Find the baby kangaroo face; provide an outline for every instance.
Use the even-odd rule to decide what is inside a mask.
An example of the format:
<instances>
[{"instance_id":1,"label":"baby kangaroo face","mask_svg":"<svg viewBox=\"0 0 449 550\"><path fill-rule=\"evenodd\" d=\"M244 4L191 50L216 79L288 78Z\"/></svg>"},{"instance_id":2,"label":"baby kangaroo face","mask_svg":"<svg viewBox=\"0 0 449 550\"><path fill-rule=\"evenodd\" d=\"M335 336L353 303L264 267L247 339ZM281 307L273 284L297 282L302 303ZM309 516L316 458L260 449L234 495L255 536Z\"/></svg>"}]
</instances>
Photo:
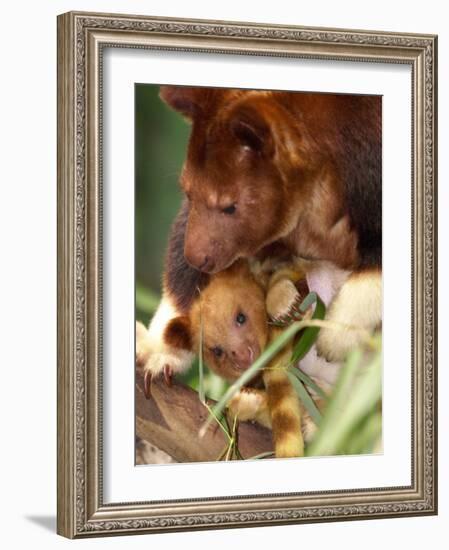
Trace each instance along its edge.
<instances>
[{"instance_id":1,"label":"baby kangaroo face","mask_svg":"<svg viewBox=\"0 0 449 550\"><path fill-rule=\"evenodd\" d=\"M196 327L194 337L196 348L199 349L199 333L202 329L202 346L205 363L220 376L230 381L237 379L258 357L266 345L268 329L264 291L256 282L246 266L241 267L234 267L213 277L192 310L192 326Z\"/></svg>"}]
</instances>

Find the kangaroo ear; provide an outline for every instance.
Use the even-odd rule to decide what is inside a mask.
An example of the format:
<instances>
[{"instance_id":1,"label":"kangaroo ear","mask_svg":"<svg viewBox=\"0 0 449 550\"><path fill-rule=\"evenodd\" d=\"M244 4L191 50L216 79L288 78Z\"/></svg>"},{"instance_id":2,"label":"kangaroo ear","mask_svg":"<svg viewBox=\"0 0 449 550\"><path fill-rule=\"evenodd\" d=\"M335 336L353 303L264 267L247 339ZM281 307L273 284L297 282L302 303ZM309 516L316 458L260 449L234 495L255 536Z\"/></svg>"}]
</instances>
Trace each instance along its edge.
<instances>
[{"instance_id":1,"label":"kangaroo ear","mask_svg":"<svg viewBox=\"0 0 449 550\"><path fill-rule=\"evenodd\" d=\"M193 118L197 109L197 88L172 86L160 86L160 98L172 108L189 118Z\"/></svg>"},{"instance_id":2,"label":"kangaroo ear","mask_svg":"<svg viewBox=\"0 0 449 550\"><path fill-rule=\"evenodd\" d=\"M210 109L214 106L219 95L220 91L215 89L195 87L179 86L160 86L160 98L173 109L179 112L187 118L191 120Z\"/></svg>"},{"instance_id":3,"label":"kangaroo ear","mask_svg":"<svg viewBox=\"0 0 449 550\"><path fill-rule=\"evenodd\" d=\"M242 146L255 153L260 154L264 153L269 155L273 150L273 141L269 122L263 109L257 102L251 103L247 102L238 106L234 111L230 120L230 129L233 134L241 144Z\"/></svg>"},{"instance_id":4,"label":"kangaroo ear","mask_svg":"<svg viewBox=\"0 0 449 550\"><path fill-rule=\"evenodd\" d=\"M165 343L170 346L179 349L190 351L192 350L192 345L191 326L190 319L186 316L179 316L170 320L165 329L163 337Z\"/></svg>"}]
</instances>

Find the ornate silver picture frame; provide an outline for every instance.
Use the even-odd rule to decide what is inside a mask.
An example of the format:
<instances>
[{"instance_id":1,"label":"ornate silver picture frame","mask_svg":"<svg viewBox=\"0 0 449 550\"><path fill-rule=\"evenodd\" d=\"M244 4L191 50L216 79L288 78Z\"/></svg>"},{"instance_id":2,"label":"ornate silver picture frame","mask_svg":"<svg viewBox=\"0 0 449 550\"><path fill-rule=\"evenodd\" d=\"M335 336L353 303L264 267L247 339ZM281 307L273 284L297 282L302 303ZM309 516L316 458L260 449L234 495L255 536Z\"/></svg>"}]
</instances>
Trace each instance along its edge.
<instances>
[{"instance_id":1,"label":"ornate silver picture frame","mask_svg":"<svg viewBox=\"0 0 449 550\"><path fill-rule=\"evenodd\" d=\"M58 17L58 510L57 529L59 534L71 538L95 536L274 525L311 522L429 515L437 513L437 239L436 231L437 199L437 37L432 35L409 34L170 19L122 15L69 12ZM402 313L411 320L411 416L409 425L403 428L411 430L410 485L306 492L235 496L225 495L203 498L154 500L149 487L147 501L104 502L103 395L103 281L105 277L103 261L103 151L102 146L103 56L106 48L137 49L242 56L395 64L407 65L411 70L411 209L412 311Z\"/></svg>"}]
</instances>

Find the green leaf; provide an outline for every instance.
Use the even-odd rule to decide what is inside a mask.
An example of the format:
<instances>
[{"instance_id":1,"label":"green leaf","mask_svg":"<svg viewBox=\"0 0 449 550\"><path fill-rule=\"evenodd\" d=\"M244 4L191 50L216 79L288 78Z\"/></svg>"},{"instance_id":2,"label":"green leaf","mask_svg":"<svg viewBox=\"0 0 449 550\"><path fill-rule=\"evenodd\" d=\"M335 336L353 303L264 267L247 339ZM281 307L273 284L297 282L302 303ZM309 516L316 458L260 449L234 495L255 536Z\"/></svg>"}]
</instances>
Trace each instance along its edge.
<instances>
[{"instance_id":1,"label":"green leaf","mask_svg":"<svg viewBox=\"0 0 449 550\"><path fill-rule=\"evenodd\" d=\"M322 399L327 400L328 396L312 379L299 368L290 364L290 368L295 376L299 378L304 384L308 386Z\"/></svg>"},{"instance_id":2,"label":"green leaf","mask_svg":"<svg viewBox=\"0 0 449 550\"><path fill-rule=\"evenodd\" d=\"M351 433L356 433L362 419L374 409L381 399L382 393L382 363L380 349L373 357L368 365L360 367L363 354L361 350L355 350L349 355L346 363L341 371L333 394L326 408L321 425L313 441L307 451L308 456L339 454L345 451L345 444Z\"/></svg>"},{"instance_id":3,"label":"green leaf","mask_svg":"<svg viewBox=\"0 0 449 550\"><path fill-rule=\"evenodd\" d=\"M296 377L295 369L289 368L287 371L287 375L293 387L298 395L300 400L306 409L313 420L317 426L321 421L321 414L315 404L313 400L307 391L300 379Z\"/></svg>"},{"instance_id":4,"label":"green leaf","mask_svg":"<svg viewBox=\"0 0 449 550\"><path fill-rule=\"evenodd\" d=\"M292 363L296 363L306 355L316 341L320 328L318 327L306 327L298 342L294 347L291 360ZM313 319L323 320L326 312L326 308L323 302L315 292L310 292L300 306L300 310L304 312L314 303L316 304L312 318Z\"/></svg>"},{"instance_id":5,"label":"green leaf","mask_svg":"<svg viewBox=\"0 0 449 550\"><path fill-rule=\"evenodd\" d=\"M202 403L206 403L204 384L204 374L203 351L203 322L201 316L200 323L199 346L198 370L199 374L199 379L198 388L199 398Z\"/></svg>"},{"instance_id":6,"label":"green leaf","mask_svg":"<svg viewBox=\"0 0 449 550\"><path fill-rule=\"evenodd\" d=\"M351 455L372 453L375 445L378 442L382 432L382 414L377 411L373 411L364 418L351 433L345 446L345 454Z\"/></svg>"},{"instance_id":7,"label":"green leaf","mask_svg":"<svg viewBox=\"0 0 449 550\"><path fill-rule=\"evenodd\" d=\"M250 457L244 460L257 460L266 458L270 457L274 458L274 452L272 451L267 451L254 456Z\"/></svg>"}]
</instances>

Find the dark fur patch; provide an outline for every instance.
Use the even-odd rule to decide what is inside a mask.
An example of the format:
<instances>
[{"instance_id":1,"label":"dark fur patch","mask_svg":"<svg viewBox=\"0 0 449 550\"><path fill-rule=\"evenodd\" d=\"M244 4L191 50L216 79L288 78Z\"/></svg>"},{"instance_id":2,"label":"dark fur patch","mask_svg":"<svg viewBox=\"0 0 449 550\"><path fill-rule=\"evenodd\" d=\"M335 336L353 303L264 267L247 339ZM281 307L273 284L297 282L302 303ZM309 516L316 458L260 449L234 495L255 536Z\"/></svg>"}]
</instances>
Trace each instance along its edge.
<instances>
[{"instance_id":1,"label":"dark fur patch","mask_svg":"<svg viewBox=\"0 0 449 550\"><path fill-rule=\"evenodd\" d=\"M179 349L191 351L192 349L192 341L190 327L190 322L188 317L177 317L170 320L164 331L164 342L170 346Z\"/></svg>"},{"instance_id":2,"label":"dark fur patch","mask_svg":"<svg viewBox=\"0 0 449 550\"><path fill-rule=\"evenodd\" d=\"M291 388L288 380L275 382L277 381L270 382L269 387L268 397L271 411L277 409L280 403L284 400L285 396L290 394Z\"/></svg>"},{"instance_id":3,"label":"dark fur patch","mask_svg":"<svg viewBox=\"0 0 449 550\"><path fill-rule=\"evenodd\" d=\"M301 301L309 294L310 290L308 286L307 280L304 278L298 281L295 285L297 289L300 296Z\"/></svg>"},{"instance_id":4,"label":"dark fur patch","mask_svg":"<svg viewBox=\"0 0 449 550\"><path fill-rule=\"evenodd\" d=\"M278 434L293 433L297 432L300 428L298 425L298 419L294 416L286 412L282 412L278 411L272 415L272 426L273 432Z\"/></svg>"},{"instance_id":5,"label":"dark fur patch","mask_svg":"<svg viewBox=\"0 0 449 550\"><path fill-rule=\"evenodd\" d=\"M165 289L173 300L176 306L181 313L187 313L194 299L197 295L197 291L205 287L209 280L209 276L190 266L185 259L184 254L184 245L186 228L188 217L188 201L184 200L180 210L171 228L167 253L165 261L165 268L164 279Z\"/></svg>"},{"instance_id":6,"label":"dark fur patch","mask_svg":"<svg viewBox=\"0 0 449 550\"><path fill-rule=\"evenodd\" d=\"M264 387L261 370L253 377L253 378L246 383L246 385L251 392L251 389L264 389Z\"/></svg>"},{"instance_id":7,"label":"dark fur patch","mask_svg":"<svg viewBox=\"0 0 449 550\"><path fill-rule=\"evenodd\" d=\"M360 267L369 266L381 266L382 260L382 155L381 136L382 105L380 97L366 96L367 97L351 98L351 101L359 103L357 111L357 119L348 115L343 119L347 123L339 125L340 137L339 151L341 156L338 163L341 176L344 182L348 209L351 222L358 235L358 249L360 257Z\"/></svg>"}]
</instances>

